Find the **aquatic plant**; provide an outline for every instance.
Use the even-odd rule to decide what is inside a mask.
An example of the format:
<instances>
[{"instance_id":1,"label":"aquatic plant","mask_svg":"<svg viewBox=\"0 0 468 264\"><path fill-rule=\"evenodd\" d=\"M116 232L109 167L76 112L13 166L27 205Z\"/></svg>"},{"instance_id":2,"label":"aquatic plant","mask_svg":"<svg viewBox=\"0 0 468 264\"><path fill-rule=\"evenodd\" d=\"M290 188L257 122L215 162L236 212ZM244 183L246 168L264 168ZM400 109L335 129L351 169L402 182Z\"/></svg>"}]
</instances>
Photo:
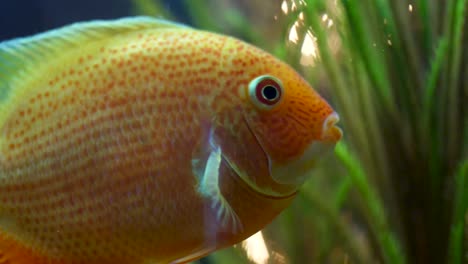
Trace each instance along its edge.
<instances>
[{"instance_id":1,"label":"aquatic plant","mask_svg":"<svg viewBox=\"0 0 468 264\"><path fill-rule=\"evenodd\" d=\"M414 1L368 0L310 0L254 1L186 1L170 1L181 3L194 26L237 36L273 53L295 67L326 97L331 99L341 116L345 138L336 148L335 155L323 163L303 189L295 203L261 233L269 243L259 257L252 256L247 243L242 244L249 254L235 248L224 250L199 261L205 263L237 263L251 259L259 263L443 263L459 264L468 262L468 152L467 29L467 0L418 0ZM138 12L159 16L169 16L171 9L157 0L134 0ZM257 237L259 244L263 243L263 237Z\"/></svg>"}]
</instances>

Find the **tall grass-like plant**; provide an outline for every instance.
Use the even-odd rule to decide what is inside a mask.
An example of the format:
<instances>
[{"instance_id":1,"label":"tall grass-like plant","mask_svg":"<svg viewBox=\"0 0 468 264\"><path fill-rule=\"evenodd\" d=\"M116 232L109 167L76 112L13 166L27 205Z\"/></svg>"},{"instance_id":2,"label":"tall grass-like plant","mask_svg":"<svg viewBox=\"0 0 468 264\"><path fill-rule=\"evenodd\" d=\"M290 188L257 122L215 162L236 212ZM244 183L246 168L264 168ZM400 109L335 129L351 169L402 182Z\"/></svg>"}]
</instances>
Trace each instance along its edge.
<instances>
[{"instance_id":1,"label":"tall grass-like plant","mask_svg":"<svg viewBox=\"0 0 468 264\"><path fill-rule=\"evenodd\" d=\"M337 147L334 156L322 164L303 188L294 204L262 232L269 242L270 263L444 263L457 264L468 263L468 59L467 0L346 0L210 1L182 0L194 26L239 37L273 53L296 68L326 97L330 100L341 116L345 138ZM230 249L213 254L200 262L206 263L235 263L250 261L242 251ZM163 8L161 1L134 0L139 12L168 16L170 8Z\"/></svg>"}]
</instances>

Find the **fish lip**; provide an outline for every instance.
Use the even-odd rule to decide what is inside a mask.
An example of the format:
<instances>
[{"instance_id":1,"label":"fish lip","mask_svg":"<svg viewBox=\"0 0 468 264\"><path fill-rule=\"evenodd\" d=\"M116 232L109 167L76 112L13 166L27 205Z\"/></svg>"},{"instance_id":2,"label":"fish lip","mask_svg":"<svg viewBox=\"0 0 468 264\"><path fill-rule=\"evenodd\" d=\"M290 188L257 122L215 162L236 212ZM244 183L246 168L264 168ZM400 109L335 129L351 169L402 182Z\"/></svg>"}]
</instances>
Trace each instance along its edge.
<instances>
[{"instance_id":1,"label":"fish lip","mask_svg":"<svg viewBox=\"0 0 468 264\"><path fill-rule=\"evenodd\" d=\"M335 125L339 122L340 118L339 115L335 112L333 112L324 120L322 130L321 138L320 140L325 142L329 142L331 143L339 141L342 137L343 133L342 129Z\"/></svg>"}]
</instances>

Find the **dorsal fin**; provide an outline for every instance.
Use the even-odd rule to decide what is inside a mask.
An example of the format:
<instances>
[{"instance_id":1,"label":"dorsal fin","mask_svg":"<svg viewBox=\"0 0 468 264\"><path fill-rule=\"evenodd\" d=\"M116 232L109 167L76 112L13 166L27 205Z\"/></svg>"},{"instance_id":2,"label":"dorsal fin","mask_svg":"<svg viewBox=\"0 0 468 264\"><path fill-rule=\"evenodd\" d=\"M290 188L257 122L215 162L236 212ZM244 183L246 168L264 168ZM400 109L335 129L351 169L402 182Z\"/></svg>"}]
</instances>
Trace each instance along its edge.
<instances>
[{"instance_id":1,"label":"dorsal fin","mask_svg":"<svg viewBox=\"0 0 468 264\"><path fill-rule=\"evenodd\" d=\"M79 22L57 29L29 37L15 39L0 43L0 102L6 97L12 86L11 82L22 72L26 72L30 69L34 69L39 63L44 62L52 58L56 54L93 41L100 40L110 37L131 32L148 29L187 27L183 25L168 21L149 17L132 17L113 20L97 20L86 22Z\"/></svg>"}]
</instances>

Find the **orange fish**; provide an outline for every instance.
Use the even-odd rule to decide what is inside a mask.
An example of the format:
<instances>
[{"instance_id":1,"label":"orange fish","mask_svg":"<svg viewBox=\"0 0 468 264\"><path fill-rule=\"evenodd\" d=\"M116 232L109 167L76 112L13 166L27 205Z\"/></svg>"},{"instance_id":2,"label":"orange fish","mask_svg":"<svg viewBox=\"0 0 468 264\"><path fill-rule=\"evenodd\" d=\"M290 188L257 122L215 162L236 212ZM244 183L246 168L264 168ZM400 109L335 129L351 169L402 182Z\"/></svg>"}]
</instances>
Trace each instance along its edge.
<instances>
[{"instance_id":1,"label":"orange fish","mask_svg":"<svg viewBox=\"0 0 468 264\"><path fill-rule=\"evenodd\" d=\"M0 263L22 264L183 263L200 258L218 249L238 243L264 227L289 204L319 158L341 138L341 130L335 126L339 115L292 68L270 55L240 40L157 19L140 17L116 20L79 23L32 37L3 42L0 48Z\"/></svg>"}]
</instances>

